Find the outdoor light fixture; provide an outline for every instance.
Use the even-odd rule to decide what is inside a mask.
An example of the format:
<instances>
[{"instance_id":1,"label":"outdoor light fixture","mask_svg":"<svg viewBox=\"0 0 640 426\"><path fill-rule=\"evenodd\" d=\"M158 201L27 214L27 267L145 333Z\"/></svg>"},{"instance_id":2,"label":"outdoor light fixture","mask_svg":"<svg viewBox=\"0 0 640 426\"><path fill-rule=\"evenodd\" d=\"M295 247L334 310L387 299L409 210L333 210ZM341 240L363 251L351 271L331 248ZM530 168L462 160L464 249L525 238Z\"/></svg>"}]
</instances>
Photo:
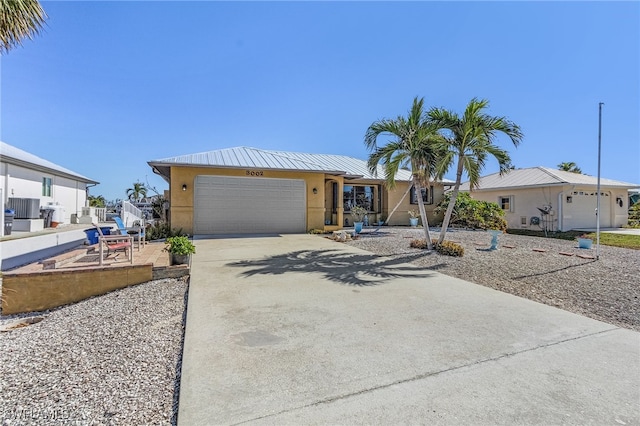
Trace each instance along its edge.
<instances>
[{"instance_id":1,"label":"outdoor light fixture","mask_svg":"<svg viewBox=\"0 0 640 426\"><path fill-rule=\"evenodd\" d=\"M313 191L314 194L317 194L318 192L317 188L314 187L312 191Z\"/></svg>"},{"instance_id":2,"label":"outdoor light fixture","mask_svg":"<svg viewBox=\"0 0 640 426\"><path fill-rule=\"evenodd\" d=\"M182 190L185 191L187 190L187 185L185 184L182 185Z\"/></svg>"}]
</instances>

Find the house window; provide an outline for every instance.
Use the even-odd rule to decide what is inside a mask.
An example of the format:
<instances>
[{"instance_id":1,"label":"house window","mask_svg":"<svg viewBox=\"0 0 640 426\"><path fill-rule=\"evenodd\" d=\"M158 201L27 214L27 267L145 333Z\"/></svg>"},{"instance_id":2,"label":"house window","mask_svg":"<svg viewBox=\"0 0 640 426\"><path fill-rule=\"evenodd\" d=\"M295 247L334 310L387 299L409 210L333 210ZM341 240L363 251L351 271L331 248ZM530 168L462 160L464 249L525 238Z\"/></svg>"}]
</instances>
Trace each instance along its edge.
<instances>
[{"instance_id":1,"label":"house window","mask_svg":"<svg viewBox=\"0 0 640 426\"><path fill-rule=\"evenodd\" d=\"M500 205L501 209L505 211L512 212L514 211L513 206L513 196L500 196L498 200L498 204Z\"/></svg>"},{"instance_id":2,"label":"house window","mask_svg":"<svg viewBox=\"0 0 640 426\"><path fill-rule=\"evenodd\" d=\"M344 185L343 190L343 204L345 212L349 212L353 206L360 206L364 208L368 211L376 211L376 207L379 203L375 197L377 192L379 195L379 191L376 191L376 186L352 185Z\"/></svg>"},{"instance_id":3,"label":"house window","mask_svg":"<svg viewBox=\"0 0 640 426\"><path fill-rule=\"evenodd\" d=\"M43 177L42 182L42 196L46 196L49 197L51 196L52 179L51 178Z\"/></svg>"},{"instance_id":4,"label":"house window","mask_svg":"<svg viewBox=\"0 0 640 426\"><path fill-rule=\"evenodd\" d=\"M424 204L433 204L433 186L429 186L431 187L429 189L425 188L421 188L422 195L422 199ZM413 186L410 193L410 204L418 204L418 200L415 188Z\"/></svg>"}]
</instances>

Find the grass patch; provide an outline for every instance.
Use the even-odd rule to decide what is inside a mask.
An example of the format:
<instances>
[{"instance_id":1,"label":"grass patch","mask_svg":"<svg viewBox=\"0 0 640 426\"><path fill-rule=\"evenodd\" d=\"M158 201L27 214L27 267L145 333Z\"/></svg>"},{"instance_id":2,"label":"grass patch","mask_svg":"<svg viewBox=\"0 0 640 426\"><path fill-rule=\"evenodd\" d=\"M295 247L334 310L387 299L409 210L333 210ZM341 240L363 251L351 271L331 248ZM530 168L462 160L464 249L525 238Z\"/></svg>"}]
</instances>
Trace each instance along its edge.
<instances>
[{"instance_id":1,"label":"grass patch","mask_svg":"<svg viewBox=\"0 0 640 426\"><path fill-rule=\"evenodd\" d=\"M640 250L640 236L636 235L617 234L607 233L600 233L600 244L603 245L612 246L631 249ZM595 244L596 238L596 233L585 234L587 238L591 238Z\"/></svg>"},{"instance_id":2,"label":"grass patch","mask_svg":"<svg viewBox=\"0 0 640 426\"><path fill-rule=\"evenodd\" d=\"M600 244L603 245L640 250L640 236L636 235L631 235L607 233L600 232ZM595 244L596 238L596 233L586 233L579 231L568 231L564 232L552 232L548 233L547 237L568 240L574 240L579 236L584 236L593 240ZM508 229L507 233L515 235L521 235L541 237L545 237L544 231L539 231L520 229Z\"/></svg>"}]
</instances>

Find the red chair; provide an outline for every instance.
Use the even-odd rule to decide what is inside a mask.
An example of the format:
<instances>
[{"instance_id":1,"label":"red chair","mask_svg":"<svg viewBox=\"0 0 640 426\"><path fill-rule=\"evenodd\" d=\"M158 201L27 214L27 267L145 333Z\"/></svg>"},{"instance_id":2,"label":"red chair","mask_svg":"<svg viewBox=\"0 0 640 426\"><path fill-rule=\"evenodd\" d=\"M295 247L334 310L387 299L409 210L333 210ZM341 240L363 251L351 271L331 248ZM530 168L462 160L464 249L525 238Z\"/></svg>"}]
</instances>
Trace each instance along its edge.
<instances>
[{"instance_id":1,"label":"red chair","mask_svg":"<svg viewBox=\"0 0 640 426\"><path fill-rule=\"evenodd\" d=\"M103 266L103 259L109 256L110 252L115 252L120 250L124 251L128 258L130 263L133 264L133 236L127 235L104 235L101 229L97 224L93 224L99 234L98 238L99 250L99 264ZM107 251L106 256L103 256L104 251L103 250L106 245Z\"/></svg>"}]
</instances>

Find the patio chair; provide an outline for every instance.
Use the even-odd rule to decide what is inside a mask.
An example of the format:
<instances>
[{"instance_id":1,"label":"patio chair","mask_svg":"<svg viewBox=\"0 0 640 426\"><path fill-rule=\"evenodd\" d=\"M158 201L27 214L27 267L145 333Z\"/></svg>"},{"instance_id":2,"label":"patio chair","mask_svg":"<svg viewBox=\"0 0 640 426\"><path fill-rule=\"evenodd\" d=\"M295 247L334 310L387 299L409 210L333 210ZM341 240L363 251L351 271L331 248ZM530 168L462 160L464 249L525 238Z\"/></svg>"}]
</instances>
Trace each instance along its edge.
<instances>
[{"instance_id":1,"label":"patio chair","mask_svg":"<svg viewBox=\"0 0 640 426\"><path fill-rule=\"evenodd\" d=\"M146 237L144 219L140 225L132 227L126 227L121 217L117 216L113 218L116 224L121 235L129 235L133 236L134 241L138 241L138 251L140 251L141 245L145 244Z\"/></svg>"},{"instance_id":2,"label":"patio chair","mask_svg":"<svg viewBox=\"0 0 640 426\"><path fill-rule=\"evenodd\" d=\"M99 264L103 266L103 259L109 256L110 252L115 252L120 250L124 251L128 258L130 263L133 264L133 236L129 235L104 235L101 229L97 224L93 224L97 230L99 235L98 237L99 253ZM107 256L103 256L105 245L107 249Z\"/></svg>"}]
</instances>

